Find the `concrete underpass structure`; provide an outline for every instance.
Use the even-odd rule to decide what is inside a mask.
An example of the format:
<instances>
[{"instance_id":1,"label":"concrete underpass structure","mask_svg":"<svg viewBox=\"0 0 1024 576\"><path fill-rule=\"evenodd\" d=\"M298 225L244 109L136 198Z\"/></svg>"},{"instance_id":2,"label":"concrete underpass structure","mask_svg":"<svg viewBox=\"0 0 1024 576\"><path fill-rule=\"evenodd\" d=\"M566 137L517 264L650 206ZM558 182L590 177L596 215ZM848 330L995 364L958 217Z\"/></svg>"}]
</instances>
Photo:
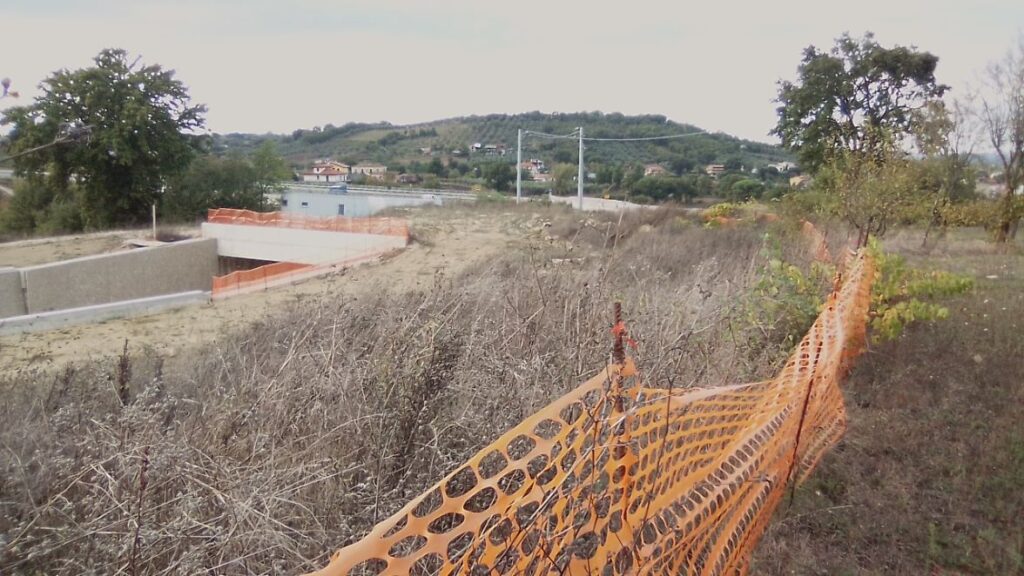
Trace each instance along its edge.
<instances>
[{"instance_id":1,"label":"concrete underpass structure","mask_svg":"<svg viewBox=\"0 0 1024 576\"><path fill-rule=\"evenodd\" d=\"M368 253L383 252L404 247L408 241L404 236L354 232L340 232L325 230L313 230L255 225L208 222L202 224L202 237L216 240L218 255L225 257L316 265L360 256Z\"/></svg>"},{"instance_id":2,"label":"concrete underpass structure","mask_svg":"<svg viewBox=\"0 0 1024 576\"><path fill-rule=\"evenodd\" d=\"M71 324L149 313L285 284L377 259L383 254L405 247L410 239L406 221L392 218L315 218L277 213L260 213L238 210L211 210L199 238L21 268L0 268L0 334L52 329ZM224 276L217 276L225 262L234 263L254 261Z\"/></svg>"}]
</instances>

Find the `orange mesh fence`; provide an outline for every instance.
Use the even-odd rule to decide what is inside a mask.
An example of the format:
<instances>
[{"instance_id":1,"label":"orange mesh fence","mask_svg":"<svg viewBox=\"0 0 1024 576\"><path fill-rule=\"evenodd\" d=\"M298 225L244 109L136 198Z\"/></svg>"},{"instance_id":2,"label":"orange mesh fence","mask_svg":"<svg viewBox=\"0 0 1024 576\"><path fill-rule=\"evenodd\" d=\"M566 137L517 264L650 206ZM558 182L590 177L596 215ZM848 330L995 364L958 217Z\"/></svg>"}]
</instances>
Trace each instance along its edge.
<instances>
[{"instance_id":1,"label":"orange mesh fence","mask_svg":"<svg viewBox=\"0 0 1024 576\"><path fill-rule=\"evenodd\" d=\"M358 218L340 216L336 217L319 218L279 212L269 212L265 213L246 210L219 208L208 210L207 221L213 223L234 224L256 226L267 226L341 232L388 235L409 238L409 230L407 222L403 219L393 218L378 218L374 217Z\"/></svg>"},{"instance_id":2,"label":"orange mesh fence","mask_svg":"<svg viewBox=\"0 0 1024 576\"><path fill-rule=\"evenodd\" d=\"M706 389L667 390L644 387L631 360L616 364L519 424L359 541L335 553L329 565L315 574L326 576L385 574L445 575L536 574L746 574L751 555L774 510L790 486L805 479L845 429L845 413L839 383L863 345L874 269L863 251L852 260L844 285L829 296L822 312L778 376L770 381Z\"/></svg>"},{"instance_id":3,"label":"orange mesh fence","mask_svg":"<svg viewBox=\"0 0 1024 576\"><path fill-rule=\"evenodd\" d=\"M214 296L232 291L236 291L255 286L267 287L268 280L300 270L311 269L311 265L287 262L276 262L252 269L236 271L223 276L214 276L212 290Z\"/></svg>"},{"instance_id":4,"label":"orange mesh fence","mask_svg":"<svg viewBox=\"0 0 1024 576\"><path fill-rule=\"evenodd\" d=\"M214 277L212 295L216 300L257 290L269 288L328 273L378 259L390 251L376 251L345 259L314 265L283 262L273 263L250 270L234 272L224 276Z\"/></svg>"},{"instance_id":5,"label":"orange mesh fence","mask_svg":"<svg viewBox=\"0 0 1024 576\"><path fill-rule=\"evenodd\" d=\"M810 222L805 220L802 226L802 232L811 244L812 255L818 260L822 262L831 262L832 260L828 247L827 241L824 235Z\"/></svg>"}]
</instances>

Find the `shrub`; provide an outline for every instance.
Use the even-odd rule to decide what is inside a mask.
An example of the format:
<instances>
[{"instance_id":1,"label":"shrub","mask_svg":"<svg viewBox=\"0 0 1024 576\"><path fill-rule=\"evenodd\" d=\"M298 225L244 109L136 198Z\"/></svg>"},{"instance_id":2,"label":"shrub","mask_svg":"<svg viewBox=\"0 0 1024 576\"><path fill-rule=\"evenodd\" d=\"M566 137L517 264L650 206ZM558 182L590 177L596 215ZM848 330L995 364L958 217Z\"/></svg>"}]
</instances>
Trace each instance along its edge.
<instances>
[{"instance_id":1,"label":"shrub","mask_svg":"<svg viewBox=\"0 0 1024 576\"><path fill-rule=\"evenodd\" d=\"M873 238L868 246L875 260L877 274L872 292L871 323L874 342L896 339L902 334L905 326L912 322L930 322L945 319L949 316L949 310L935 302L935 300L965 293L973 287L973 280L969 277L942 271L925 271L908 267L904 258L898 255L884 252L877 241Z\"/></svg>"}]
</instances>

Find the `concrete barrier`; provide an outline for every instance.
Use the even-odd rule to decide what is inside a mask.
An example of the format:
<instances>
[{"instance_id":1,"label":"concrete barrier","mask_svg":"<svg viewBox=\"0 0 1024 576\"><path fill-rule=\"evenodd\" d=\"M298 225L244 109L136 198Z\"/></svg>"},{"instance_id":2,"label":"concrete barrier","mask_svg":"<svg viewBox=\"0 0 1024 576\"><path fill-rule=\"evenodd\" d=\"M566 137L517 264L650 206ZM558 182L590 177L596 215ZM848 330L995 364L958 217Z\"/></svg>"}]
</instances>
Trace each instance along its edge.
<instances>
[{"instance_id":1,"label":"concrete barrier","mask_svg":"<svg viewBox=\"0 0 1024 576\"><path fill-rule=\"evenodd\" d=\"M649 209L656 209L658 205L642 205L624 201L618 200L590 197L585 196L583 200L583 211L601 211L618 212L626 210ZM556 196L550 193L548 197L552 204L565 204L570 205L574 208L579 208L579 202L578 196Z\"/></svg>"},{"instance_id":2,"label":"concrete barrier","mask_svg":"<svg viewBox=\"0 0 1024 576\"><path fill-rule=\"evenodd\" d=\"M253 226L238 224L226 224L206 222L201 225L204 238L215 238L218 244L218 252L221 256L316 265L387 251L406 246L406 238L398 236L264 226Z\"/></svg>"},{"instance_id":3,"label":"concrete barrier","mask_svg":"<svg viewBox=\"0 0 1024 576\"><path fill-rule=\"evenodd\" d=\"M22 315L27 313L25 298L22 286L22 280L20 270L13 268L0 268L0 318Z\"/></svg>"},{"instance_id":4,"label":"concrete barrier","mask_svg":"<svg viewBox=\"0 0 1024 576\"><path fill-rule=\"evenodd\" d=\"M198 239L110 254L91 256L21 269L25 292L27 314L83 307L197 290L209 293L212 287L212 277L218 273L217 241L213 239Z\"/></svg>"},{"instance_id":5,"label":"concrete barrier","mask_svg":"<svg viewBox=\"0 0 1024 576\"><path fill-rule=\"evenodd\" d=\"M202 291L191 291L182 293L157 296L146 298L32 314L23 315L10 318L0 319L0 336L57 329L77 324L98 322L118 318L146 315L200 303L205 303L211 301L211 293Z\"/></svg>"}]
</instances>

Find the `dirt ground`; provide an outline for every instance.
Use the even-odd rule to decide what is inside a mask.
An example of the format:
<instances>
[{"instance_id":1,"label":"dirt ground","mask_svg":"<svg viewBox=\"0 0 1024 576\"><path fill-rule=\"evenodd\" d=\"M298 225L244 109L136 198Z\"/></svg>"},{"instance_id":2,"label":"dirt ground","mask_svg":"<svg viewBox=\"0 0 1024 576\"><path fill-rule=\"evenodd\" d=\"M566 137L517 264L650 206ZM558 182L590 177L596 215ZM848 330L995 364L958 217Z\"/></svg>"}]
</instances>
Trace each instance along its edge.
<instances>
[{"instance_id":1,"label":"dirt ground","mask_svg":"<svg viewBox=\"0 0 1024 576\"><path fill-rule=\"evenodd\" d=\"M139 235L129 231L117 231L93 234L86 234L19 241L0 244L0 266L23 267L55 262L85 256L114 252L127 249L126 243Z\"/></svg>"},{"instance_id":2,"label":"dirt ground","mask_svg":"<svg viewBox=\"0 0 1024 576\"><path fill-rule=\"evenodd\" d=\"M312 297L343 293L350 298L380 290L409 290L431 284L436 273L455 274L473 263L524 242L528 231L537 229L534 224L541 214L518 211L514 214L496 208L494 213L448 208L411 211L411 225L417 241L397 255L341 272L262 292L247 294L208 304L188 307L153 315L79 325L45 332L0 337L0 372L59 368L70 362L80 362L117 355L122 352L126 339L130 351L155 350L173 357L192 347L215 345L219 335L230 328L242 328L281 308L283 303ZM123 233L63 238L52 242L28 241L14 247L0 249L0 265L10 263L22 266L116 249L128 239Z\"/></svg>"}]
</instances>

